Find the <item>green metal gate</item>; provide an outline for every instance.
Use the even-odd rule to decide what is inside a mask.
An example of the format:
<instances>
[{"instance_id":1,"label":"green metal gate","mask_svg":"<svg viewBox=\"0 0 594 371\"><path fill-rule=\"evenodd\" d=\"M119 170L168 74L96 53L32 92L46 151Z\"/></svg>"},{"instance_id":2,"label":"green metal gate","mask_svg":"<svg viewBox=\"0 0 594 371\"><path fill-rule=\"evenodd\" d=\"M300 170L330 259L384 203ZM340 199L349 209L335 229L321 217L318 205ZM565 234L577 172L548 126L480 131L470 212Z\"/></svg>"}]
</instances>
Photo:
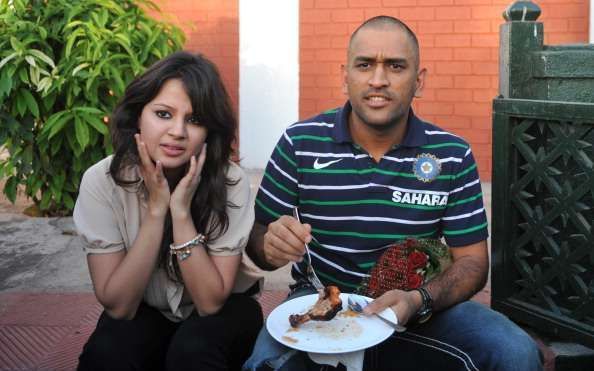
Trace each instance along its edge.
<instances>
[{"instance_id":1,"label":"green metal gate","mask_svg":"<svg viewBox=\"0 0 594 371\"><path fill-rule=\"evenodd\" d=\"M543 46L543 24L536 21L541 10L530 1L517 1L504 13L507 22L500 29L500 94L493 104L493 183L492 206L492 307L515 320L572 341L594 347L594 74L594 45Z\"/></svg>"}]
</instances>

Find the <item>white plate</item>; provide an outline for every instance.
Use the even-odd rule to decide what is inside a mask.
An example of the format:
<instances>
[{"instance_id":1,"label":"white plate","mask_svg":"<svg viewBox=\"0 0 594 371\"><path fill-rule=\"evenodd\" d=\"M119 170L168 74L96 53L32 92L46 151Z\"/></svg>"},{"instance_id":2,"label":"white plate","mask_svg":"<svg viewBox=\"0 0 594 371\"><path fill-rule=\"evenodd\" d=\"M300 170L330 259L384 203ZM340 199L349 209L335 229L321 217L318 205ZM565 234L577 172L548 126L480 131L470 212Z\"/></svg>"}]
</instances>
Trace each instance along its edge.
<instances>
[{"instance_id":1,"label":"white plate","mask_svg":"<svg viewBox=\"0 0 594 371\"><path fill-rule=\"evenodd\" d=\"M303 314L312 307L318 298L318 293L299 297L283 303L274 309L267 318L266 325L268 332L279 342L289 347L302 351L318 353L339 353L350 352L365 349L381 342L390 336L394 329L375 316L367 316L349 311L347 303L348 294L342 292L340 296L343 303L343 308L331 321L309 321L295 328L291 327L288 319L290 314ZM396 317L392 309L386 309L380 314L396 323Z\"/></svg>"}]
</instances>

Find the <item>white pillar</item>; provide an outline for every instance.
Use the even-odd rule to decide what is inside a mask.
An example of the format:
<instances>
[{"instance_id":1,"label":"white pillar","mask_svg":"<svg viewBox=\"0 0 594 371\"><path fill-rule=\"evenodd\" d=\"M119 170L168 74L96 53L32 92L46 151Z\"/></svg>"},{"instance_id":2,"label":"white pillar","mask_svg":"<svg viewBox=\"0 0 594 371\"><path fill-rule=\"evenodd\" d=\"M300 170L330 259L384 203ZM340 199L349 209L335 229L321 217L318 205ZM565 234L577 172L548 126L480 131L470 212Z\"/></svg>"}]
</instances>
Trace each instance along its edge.
<instances>
[{"instance_id":1,"label":"white pillar","mask_svg":"<svg viewBox=\"0 0 594 371\"><path fill-rule=\"evenodd\" d=\"M594 0L590 0L590 13L589 32L589 43L594 44Z\"/></svg>"},{"instance_id":2,"label":"white pillar","mask_svg":"<svg viewBox=\"0 0 594 371\"><path fill-rule=\"evenodd\" d=\"M239 132L241 164L246 168L264 168L277 140L287 126L298 120L299 78L299 0L239 0L240 47L239 96Z\"/></svg>"}]
</instances>

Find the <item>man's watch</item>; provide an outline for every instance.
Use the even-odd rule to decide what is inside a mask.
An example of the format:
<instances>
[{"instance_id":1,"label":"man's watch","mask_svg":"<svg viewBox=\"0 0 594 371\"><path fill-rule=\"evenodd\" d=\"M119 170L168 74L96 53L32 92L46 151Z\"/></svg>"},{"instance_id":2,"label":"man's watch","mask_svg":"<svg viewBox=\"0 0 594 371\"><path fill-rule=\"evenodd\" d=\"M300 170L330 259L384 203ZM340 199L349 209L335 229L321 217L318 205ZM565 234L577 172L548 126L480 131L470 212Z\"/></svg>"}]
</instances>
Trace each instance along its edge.
<instances>
[{"instance_id":1,"label":"man's watch","mask_svg":"<svg viewBox=\"0 0 594 371\"><path fill-rule=\"evenodd\" d=\"M425 287L420 287L414 290L418 291L422 297L422 304L420 310L416 314L417 320L419 323L423 323L429 320L432 315L433 311L433 300L430 293Z\"/></svg>"}]
</instances>

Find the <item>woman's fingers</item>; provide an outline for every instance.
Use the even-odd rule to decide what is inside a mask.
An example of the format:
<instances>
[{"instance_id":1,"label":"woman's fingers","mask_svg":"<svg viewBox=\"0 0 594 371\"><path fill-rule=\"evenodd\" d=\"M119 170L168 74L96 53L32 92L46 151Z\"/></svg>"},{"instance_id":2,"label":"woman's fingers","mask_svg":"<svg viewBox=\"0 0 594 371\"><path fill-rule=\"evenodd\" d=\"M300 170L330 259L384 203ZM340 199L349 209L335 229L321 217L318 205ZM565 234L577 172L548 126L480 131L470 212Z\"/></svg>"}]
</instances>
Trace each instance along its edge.
<instances>
[{"instance_id":1,"label":"woman's fingers","mask_svg":"<svg viewBox=\"0 0 594 371\"><path fill-rule=\"evenodd\" d=\"M157 159L155 170L156 178L159 183L160 183L165 179L162 162L158 160Z\"/></svg>"},{"instance_id":2,"label":"woman's fingers","mask_svg":"<svg viewBox=\"0 0 594 371\"><path fill-rule=\"evenodd\" d=\"M203 167L206 159L207 147L207 143L204 143L199 154L197 163L197 167L198 173L201 173Z\"/></svg>"},{"instance_id":3,"label":"woman's fingers","mask_svg":"<svg viewBox=\"0 0 594 371\"><path fill-rule=\"evenodd\" d=\"M135 134L135 138L140 159L143 167L147 170L154 170L154 166L151 160L145 143L141 141L140 136L140 134Z\"/></svg>"}]
</instances>

